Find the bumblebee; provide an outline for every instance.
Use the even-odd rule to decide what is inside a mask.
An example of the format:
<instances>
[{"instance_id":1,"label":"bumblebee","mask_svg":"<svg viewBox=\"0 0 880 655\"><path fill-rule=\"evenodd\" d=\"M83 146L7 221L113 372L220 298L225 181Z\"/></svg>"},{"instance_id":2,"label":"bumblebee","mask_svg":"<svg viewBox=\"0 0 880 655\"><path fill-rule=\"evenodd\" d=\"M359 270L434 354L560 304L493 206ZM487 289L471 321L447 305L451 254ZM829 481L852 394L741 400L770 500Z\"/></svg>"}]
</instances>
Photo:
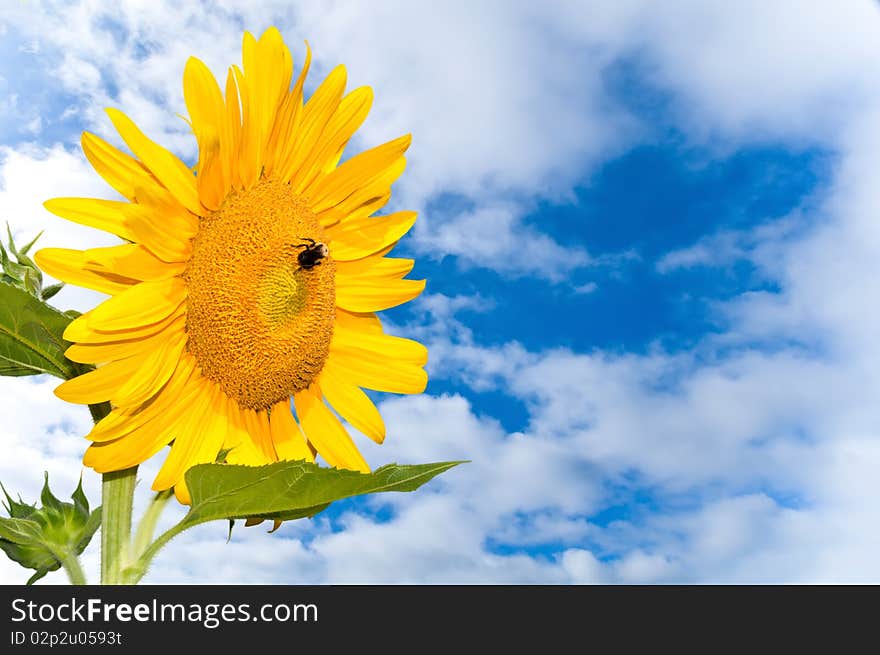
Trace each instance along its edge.
<instances>
[{"instance_id":1,"label":"bumblebee","mask_svg":"<svg viewBox=\"0 0 880 655\"><path fill-rule=\"evenodd\" d=\"M301 269L308 271L319 265L324 258L328 256L329 250L327 246L323 243L310 238L300 238L303 243L297 244L292 244L296 248L305 248L302 252L298 253L297 259L298 263L297 271Z\"/></svg>"}]
</instances>

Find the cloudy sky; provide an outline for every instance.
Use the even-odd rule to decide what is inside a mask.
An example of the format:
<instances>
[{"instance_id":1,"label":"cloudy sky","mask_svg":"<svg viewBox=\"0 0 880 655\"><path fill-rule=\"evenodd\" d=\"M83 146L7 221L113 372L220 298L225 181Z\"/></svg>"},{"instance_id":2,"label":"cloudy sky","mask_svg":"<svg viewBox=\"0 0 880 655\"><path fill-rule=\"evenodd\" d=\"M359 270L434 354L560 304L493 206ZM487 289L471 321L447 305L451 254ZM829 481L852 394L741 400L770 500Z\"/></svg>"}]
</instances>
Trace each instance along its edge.
<instances>
[{"instance_id":1,"label":"cloudy sky","mask_svg":"<svg viewBox=\"0 0 880 655\"><path fill-rule=\"evenodd\" d=\"M230 544L220 523L187 532L159 555L146 581L230 583L587 583L880 582L880 183L880 7L866 0L613 1L591 2L265 2L119 1L48 2L9 0L0 7L0 216L23 239L45 228L42 244L78 247L113 244L113 238L50 216L41 204L53 196L114 197L78 149L85 128L121 145L102 109L119 106L153 138L192 162L196 144L183 120L182 73L187 56L197 55L219 75L240 59L241 33L278 26L300 65L308 39L315 57L308 90L339 62L348 66L350 87L371 85L377 98L353 152L407 132L414 134L408 170L395 189L392 207L418 209L420 220L398 251L418 258L413 277L429 279L421 299L384 314L392 332L420 339L429 346L431 383L421 397L381 397L389 436L382 447L357 438L370 464L470 459L417 492L344 502L311 521L291 522L271 536L261 527L235 530ZM54 378L0 379L0 481L34 500L45 469L59 492L71 492L80 473L89 413L53 398ZM68 287L52 302L85 310L101 296ZM29 574L4 559L0 582L24 582ZM142 507L157 461L146 464L137 502ZM99 476L86 469L83 480L93 502L99 499ZM98 548L93 544L85 563L95 580Z\"/></svg>"}]
</instances>

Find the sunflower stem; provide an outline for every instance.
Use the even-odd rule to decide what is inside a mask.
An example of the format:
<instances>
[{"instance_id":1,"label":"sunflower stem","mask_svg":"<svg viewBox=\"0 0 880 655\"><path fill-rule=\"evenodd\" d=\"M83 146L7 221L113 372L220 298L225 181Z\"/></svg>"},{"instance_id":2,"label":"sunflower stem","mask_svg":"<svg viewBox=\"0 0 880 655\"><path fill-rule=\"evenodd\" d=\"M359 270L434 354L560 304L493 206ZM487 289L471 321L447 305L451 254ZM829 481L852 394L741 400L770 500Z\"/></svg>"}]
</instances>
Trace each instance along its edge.
<instances>
[{"instance_id":1,"label":"sunflower stem","mask_svg":"<svg viewBox=\"0 0 880 655\"><path fill-rule=\"evenodd\" d=\"M157 523L165 507L173 495L171 490L159 492L155 495L140 521L133 542L131 561L134 565L124 573L130 582L134 583L142 577L146 571L146 566L150 562L145 562L143 567L139 566L141 556L151 544Z\"/></svg>"},{"instance_id":2,"label":"sunflower stem","mask_svg":"<svg viewBox=\"0 0 880 655\"><path fill-rule=\"evenodd\" d=\"M130 555L131 519L137 466L125 470L111 472L103 474L102 491L102 516L101 583L105 585L118 584L126 584L122 574Z\"/></svg>"},{"instance_id":3,"label":"sunflower stem","mask_svg":"<svg viewBox=\"0 0 880 655\"><path fill-rule=\"evenodd\" d=\"M102 475L101 574L101 585L117 584L124 584L122 572L130 555L131 521L137 466L125 470L106 473ZM88 405L94 423L97 423L109 414L111 410L110 402Z\"/></svg>"},{"instance_id":4,"label":"sunflower stem","mask_svg":"<svg viewBox=\"0 0 880 655\"><path fill-rule=\"evenodd\" d=\"M169 541L182 532L199 523L188 521L190 514L187 514L181 521L170 528L160 535L156 540L151 543L139 554L137 559L127 573L129 584L137 584L146 572L152 560L156 555Z\"/></svg>"},{"instance_id":5,"label":"sunflower stem","mask_svg":"<svg viewBox=\"0 0 880 655\"><path fill-rule=\"evenodd\" d=\"M63 568L64 568L72 585L86 585L87 583L86 577L81 565L77 556L71 553L65 553L60 560Z\"/></svg>"}]
</instances>

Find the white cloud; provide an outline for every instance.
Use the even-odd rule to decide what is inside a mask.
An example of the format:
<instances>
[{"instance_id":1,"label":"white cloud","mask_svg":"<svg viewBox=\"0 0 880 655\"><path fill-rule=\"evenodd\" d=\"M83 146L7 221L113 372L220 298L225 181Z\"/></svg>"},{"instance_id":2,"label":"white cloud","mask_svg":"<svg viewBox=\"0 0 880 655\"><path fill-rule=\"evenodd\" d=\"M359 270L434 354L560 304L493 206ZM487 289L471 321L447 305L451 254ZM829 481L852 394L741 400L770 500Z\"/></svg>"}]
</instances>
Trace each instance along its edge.
<instances>
[{"instance_id":1,"label":"white cloud","mask_svg":"<svg viewBox=\"0 0 880 655\"><path fill-rule=\"evenodd\" d=\"M777 266L781 252L788 247L787 241L796 236L810 225L811 217L797 210L792 216L771 220L754 228L743 230L725 230L703 237L693 245L666 253L655 264L657 271L664 274L681 269L692 269L698 267L727 267L740 261L752 261L760 265L762 269L772 269L774 273L779 273Z\"/></svg>"},{"instance_id":2,"label":"white cloud","mask_svg":"<svg viewBox=\"0 0 880 655\"><path fill-rule=\"evenodd\" d=\"M598 284L594 282L589 282L576 286L572 289L574 293L581 295L585 295L593 293L598 289Z\"/></svg>"},{"instance_id":3,"label":"white cloud","mask_svg":"<svg viewBox=\"0 0 880 655\"><path fill-rule=\"evenodd\" d=\"M557 282L565 279L567 274L592 263L590 256L581 248L568 248L560 245L548 237L533 229L522 225L521 209L511 205L493 205L455 215L452 219L437 223L427 222L425 228L415 230L415 246L421 251L438 258L454 255L463 266L491 268L501 273L519 277L526 276L549 279Z\"/></svg>"}]
</instances>

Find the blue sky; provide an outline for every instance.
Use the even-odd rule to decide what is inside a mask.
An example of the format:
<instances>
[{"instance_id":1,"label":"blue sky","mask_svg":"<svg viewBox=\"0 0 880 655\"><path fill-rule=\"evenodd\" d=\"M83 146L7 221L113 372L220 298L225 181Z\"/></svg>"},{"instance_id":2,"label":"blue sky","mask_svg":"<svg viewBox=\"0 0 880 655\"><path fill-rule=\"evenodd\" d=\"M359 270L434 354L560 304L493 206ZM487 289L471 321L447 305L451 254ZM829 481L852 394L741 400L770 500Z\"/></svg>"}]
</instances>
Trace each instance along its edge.
<instances>
[{"instance_id":1,"label":"blue sky","mask_svg":"<svg viewBox=\"0 0 880 655\"><path fill-rule=\"evenodd\" d=\"M110 196L76 146L84 128L114 139L103 107L123 108L152 137L191 160L196 147L182 120L181 74L188 55L200 56L217 74L240 58L241 31L277 25L300 63L307 38L316 57L307 90L337 63L347 64L350 85L373 85L377 102L351 153L405 132L414 134L408 170L396 187L390 209L417 208L420 221L395 252L418 259L412 276L429 280L420 300L384 313L390 331L422 340L430 349L428 391L420 397L376 396L390 432L383 447L358 438L369 463L471 459L416 494L340 502L316 520L287 524L274 535L241 528L227 545L224 526L205 526L174 541L149 575L150 582L508 582L590 583L715 582L876 582L880 577L876 468L880 463L876 289L880 198L871 175L880 141L880 12L870 2L678 2L659 11L654 3L628 2L510 3L288 3L175 3L21 2L0 9L0 213L21 236L46 228L44 245L89 246L113 242L48 215L40 202L56 195ZM3 484L34 496L44 468L63 486L78 477L88 415L51 397L52 380L0 380L0 408L10 420L0 437L12 454L0 468ZM99 296L66 288L57 303L87 309ZM0 563L2 580L25 580L17 569ZM98 476L87 472L86 484L97 498Z\"/></svg>"}]
</instances>

